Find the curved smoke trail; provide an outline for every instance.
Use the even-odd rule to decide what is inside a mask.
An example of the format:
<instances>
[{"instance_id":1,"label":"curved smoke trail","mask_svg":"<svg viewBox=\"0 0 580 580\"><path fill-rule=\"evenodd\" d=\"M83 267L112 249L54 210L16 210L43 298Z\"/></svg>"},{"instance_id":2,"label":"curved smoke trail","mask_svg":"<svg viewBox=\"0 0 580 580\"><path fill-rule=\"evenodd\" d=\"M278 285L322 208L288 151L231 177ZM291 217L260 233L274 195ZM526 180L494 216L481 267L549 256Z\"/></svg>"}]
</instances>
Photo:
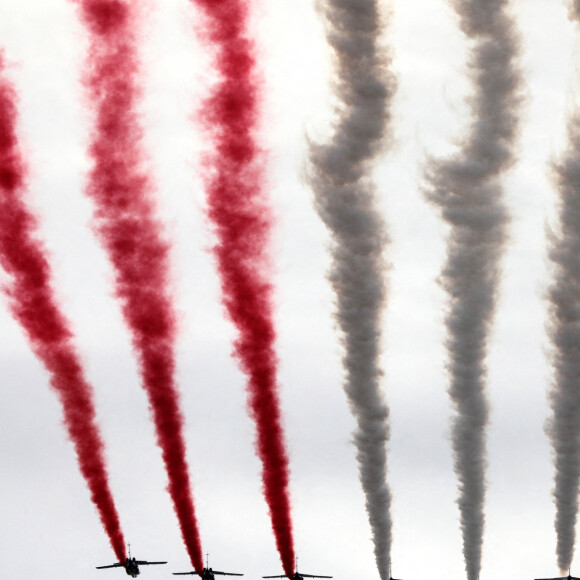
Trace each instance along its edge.
<instances>
[{"instance_id":1,"label":"curved smoke trail","mask_svg":"<svg viewBox=\"0 0 580 580\"><path fill-rule=\"evenodd\" d=\"M91 47L86 83L96 115L96 125L90 149L94 164L87 190L96 204L95 227L115 268L117 298L121 300L124 317L131 331L140 366L143 386L148 396L156 432L169 480L168 488L175 508L184 542L195 570L203 570L203 556L188 472L179 397L175 381L175 360L174 345L176 334L174 314L168 289L169 267L168 246L162 237L162 226L156 218L151 184L144 168L143 156L140 148L141 132L134 108L139 93L135 80L138 69L134 36L136 3L118 0L80 0L82 20L90 31Z\"/></svg>"},{"instance_id":2,"label":"curved smoke trail","mask_svg":"<svg viewBox=\"0 0 580 580\"><path fill-rule=\"evenodd\" d=\"M518 39L512 19L508 12L509 0L454 0L453 4L460 18L461 28L473 44L469 62L469 69L475 85L475 94L470 101L474 120L458 154L449 160L430 163L428 170L427 198L440 208L443 217L451 226L448 242L447 262L442 273L441 281L449 296L450 304L446 319L447 332L448 368L451 383L449 393L457 413L452 428L452 436L455 472L459 481L459 505L466 571L469 580L477 580L480 571L484 523L485 477L486 460L485 433L488 420L488 405L485 392L487 342L493 318L500 272L499 265L507 237L508 216L502 200L503 190L500 181L502 174L514 161L514 145L518 131L518 111L520 103L520 74L516 66L518 54Z\"/></svg>"},{"instance_id":3,"label":"curved smoke trail","mask_svg":"<svg viewBox=\"0 0 580 580\"><path fill-rule=\"evenodd\" d=\"M249 410L257 425L257 451L263 466L263 490L269 510L276 543L285 573L290 577L294 571L294 549L289 488L289 464L283 431L277 381L277 359L274 346L275 334L268 251L272 219L266 196L262 154L257 143L256 136L260 102L255 68L254 45L247 37L248 3L244 0L192 0L206 15L208 48L216 52L216 68L221 78L204 104L203 119L213 144L213 154L206 167L206 186L210 218L215 226L218 242L214 250L221 280L224 305L239 334L234 346L235 355L248 378L248 398Z\"/></svg>"},{"instance_id":4,"label":"curved smoke trail","mask_svg":"<svg viewBox=\"0 0 580 580\"><path fill-rule=\"evenodd\" d=\"M580 478L580 396L577 378L580 374L580 360L578 356L580 344L580 268L578 257L580 241L580 111L577 108L568 125L568 148L559 164L554 168L559 192L559 233L552 236L549 256L554 266L554 279L548 293L549 305L549 331L552 344L551 358L554 369L554 382L550 398L553 415L547 427L554 451L555 473L555 486L553 492L556 509L555 527L557 538L556 554L558 566L563 573L569 569L574 555L575 532L578 510L578 497ZM580 2L576 1L571 7L570 18L580 24Z\"/></svg>"},{"instance_id":5,"label":"curved smoke trail","mask_svg":"<svg viewBox=\"0 0 580 580\"><path fill-rule=\"evenodd\" d=\"M310 145L310 182L314 190L316 207L333 238L331 280L337 299L336 318L342 332L345 351L343 362L346 374L344 387L357 423L355 438L360 477L366 500L366 508L371 526L377 567L382 580L389 578L392 525L390 513L391 493L386 481L387 461L386 447L389 436L388 416L389 412L380 387L382 372L379 364L382 315L386 294L384 251L387 241L385 226L377 205L375 189L371 181L372 165L383 146L390 117L390 103L396 87L395 79L387 68L388 61L380 52L378 39L384 27L376 0L324 0L323 11L327 26L327 39L334 52L336 67L336 96L339 102L332 141L325 145Z\"/></svg>"},{"instance_id":6,"label":"curved smoke trail","mask_svg":"<svg viewBox=\"0 0 580 580\"><path fill-rule=\"evenodd\" d=\"M50 373L51 386L58 394L62 407L66 429L75 449L80 470L86 482L112 547L119 561L126 560L125 542L109 484L104 453L104 446L96 421L92 389L83 375L82 364L72 342L72 333L66 320L58 305L51 286L51 273L45 250L37 238L37 221L24 202L26 173L15 130L17 112L14 89L6 79L0 78L0 264L12 279L3 289L9 300L10 310L25 332L35 353ZM4 68L3 57L0 53L0 73Z\"/></svg>"}]
</instances>

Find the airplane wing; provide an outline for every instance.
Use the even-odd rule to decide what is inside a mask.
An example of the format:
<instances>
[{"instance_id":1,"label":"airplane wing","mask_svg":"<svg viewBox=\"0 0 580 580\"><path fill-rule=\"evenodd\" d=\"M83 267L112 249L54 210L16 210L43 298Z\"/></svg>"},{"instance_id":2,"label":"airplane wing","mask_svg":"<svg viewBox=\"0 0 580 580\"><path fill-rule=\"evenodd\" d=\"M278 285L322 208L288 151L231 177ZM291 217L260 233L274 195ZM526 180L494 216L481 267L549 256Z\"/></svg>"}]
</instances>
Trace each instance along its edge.
<instances>
[{"instance_id":1,"label":"airplane wing","mask_svg":"<svg viewBox=\"0 0 580 580\"><path fill-rule=\"evenodd\" d=\"M332 578L332 576L328 576L314 575L307 574L300 572L300 576L304 577L313 578Z\"/></svg>"},{"instance_id":2,"label":"airplane wing","mask_svg":"<svg viewBox=\"0 0 580 580\"><path fill-rule=\"evenodd\" d=\"M275 578L287 578L287 576L285 575L275 575L273 576L264 576L261 578L270 578L268 579Z\"/></svg>"},{"instance_id":3,"label":"airplane wing","mask_svg":"<svg viewBox=\"0 0 580 580\"><path fill-rule=\"evenodd\" d=\"M189 572L185 572L175 573L171 573L174 575L197 575L197 572L193 571Z\"/></svg>"},{"instance_id":4,"label":"airplane wing","mask_svg":"<svg viewBox=\"0 0 580 580\"><path fill-rule=\"evenodd\" d=\"M136 564L139 565L152 565L167 564L167 561L150 562L146 561L136 561Z\"/></svg>"},{"instance_id":5,"label":"airplane wing","mask_svg":"<svg viewBox=\"0 0 580 580\"><path fill-rule=\"evenodd\" d=\"M116 564L101 566L97 566L96 569L102 569L118 567L124 567L125 565L121 563L114 563Z\"/></svg>"},{"instance_id":6,"label":"airplane wing","mask_svg":"<svg viewBox=\"0 0 580 580\"><path fill-rule=\"evenodd\" d=\"M231 573L219 571L212 570L214 571L212 571L214 575L219 575L238 576L243 576L243 574L237 573Z\"/></svg>"}]
</instances>

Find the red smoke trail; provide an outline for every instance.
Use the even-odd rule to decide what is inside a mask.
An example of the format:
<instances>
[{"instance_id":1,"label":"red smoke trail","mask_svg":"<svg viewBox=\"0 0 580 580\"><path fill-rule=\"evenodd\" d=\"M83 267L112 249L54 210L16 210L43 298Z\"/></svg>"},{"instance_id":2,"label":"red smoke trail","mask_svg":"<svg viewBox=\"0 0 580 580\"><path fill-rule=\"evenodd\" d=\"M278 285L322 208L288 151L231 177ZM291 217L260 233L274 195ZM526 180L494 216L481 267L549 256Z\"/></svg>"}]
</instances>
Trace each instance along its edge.
<instances>
[{"instance_id":1,"label":"red smoke trail","mask_svg":"<svg viewBox=\"0 0 580 580\"><path fill-rule=\"evenodd\" d=\"M139 93L135 80L138 70L135 45L135 4L118 0L81 0L82 18L91 33L91 51L86 82L96 114L96 127L90 149L94 164L87 191L96 203L96 229L114 265L116 274L116 293L122 304L123 313L132 333L133 344L138 356L144 388L148 395L156 432L169 480L168 487L179 522L183 538L193 566L198 571L203 570L203 557L187 466L182 416L174 376L175 367L174 346L176 332L174 316L168 291L168 245L162 238L161 226L156 218L151 186L143 166L143 156L140 149L141 131L134 109Z\"/></svg>"},{"instance_id":2,"label":"red smoke trail","mask_svg":"<svg viewBox=\"0 0 580 580\"><path fill-rule=\"evenodd\" d=\"M249 410L257 425L257 444L259 456L263 464L263 487L271 518L277 546L285 573L290 576L294 571L294 550L289 492L289 464L284 439L276 379L277 361L274 349L275 333L273 322L272 287L269 281L270 271L267 253L272 220L265 193L265 177L262 165L262 156L255 137L260 104L256 78L253 45L245 36L248 19L247 1L241 0L192 0L204 10L208 18L208 47L216 50L216 64L221 77L211 97L205 103L203 115L214 144L213 159L207 168L208 177L206 181L210 217L217 229L218 244L215 249L221 281L224 303L229 315L240 332L235 344L235 354L248 377Z\"/></svg>"},{"instance_id":3,"label":"red smoke trail","mask_svg":"<svg viewBox=\"0 0 580 580\"><path fill-rule=\"evenodd\" d=\"M103 525L117 558L122 562L126 558L125 543L119 519L109 486L104 454L104 446L97 426L91 386L85 381L79 357L72 344L72 334L53 294L50 277L50 268L43 246L36 238L37 222L24 203L25 183L25 168L15 132L16 117L15 92L7 80L0 78L0 263L12 279L3 290L8 295L11 312L23 328L35 353L50 373L51 385L58 395L62 404L65 424L76 452L80 470L86 481ZM4 68L2 55L0 53L0 73Z\"/></svg>"}]
</instances>

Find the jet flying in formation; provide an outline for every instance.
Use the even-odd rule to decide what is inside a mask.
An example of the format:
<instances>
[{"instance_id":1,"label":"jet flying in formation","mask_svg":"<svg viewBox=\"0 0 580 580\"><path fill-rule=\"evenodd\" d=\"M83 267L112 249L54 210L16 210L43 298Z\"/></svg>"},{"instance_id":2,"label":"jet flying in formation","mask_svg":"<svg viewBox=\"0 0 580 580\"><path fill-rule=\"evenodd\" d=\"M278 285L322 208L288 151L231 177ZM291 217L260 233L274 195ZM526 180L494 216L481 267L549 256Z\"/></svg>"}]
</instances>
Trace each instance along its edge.
<instances>
[{"instance_id":1,"label":"jet flying in formation","mask_svg":"<svg viewBox=\"0 0 580 580\"><path fill-rule=\"evenodd\" d=\"M281 575L265 576L261 577L266 579L281 578L287 578L290 580L302 580L305 578L332 578L332 576L327 576L315 575L303 573L298 573L298 559L296 559L296 570L292 576L288 576L285 574Z\"/></svg>"},{"instance_id":2,"label":"jet flying in formation","mask_svg":"<svg viewBox=\"0 0 580 580\"><path fill-rule=\"evenodd\" d=\"M201 572L194 571L173 573L173 575L198 575L204 580L215 580L213 575L241 576L244 574L239 573L232 573L228 572L216 571L211 568L204 568Z\"/></svg>"},{"instance_id":3,"label":"jet flying in formation","mask_svg":"<svg viewBox=\"0 0 580 580\"><path fill-rule=\"evenodd\" d=\"M537 580L580 580L580 578L572 576L569 569L569 573L567 576L561 577L550 578L540 579L534 579Z\"/></svg>"},{"instance_id":4,"label":"jet flying in formation","mask_svg":"<svg viewBox=\"0 0 580 580\"><path fill-rule=\"evenodd\" d=\"M182 572L173 573L173 575L196 575L200 576L204 580L215 580L215 575L240 576L244 575L240 573L235 573L219 571L216 571L209 567L209 553L206 557L206 565L201 572L196 571Z\"/></svg>"},{"instance_id":5,"label":"jet flying in formation","mask_svg":"<svg viewBox=\"0 0 580 580\"><path fill-rule=\"evenodd\" d=\"M129 548L129 555L124 562L119 562L109 565L101 566L97 566L96 569L101 569L121 567L125 568L126 574L134 578L135 578L140 574L139 565L154 565L167 564L167 561L160 561L152 562L137 560L133 557L131 557L130 550Z\"/></svg>"}]
</instances>

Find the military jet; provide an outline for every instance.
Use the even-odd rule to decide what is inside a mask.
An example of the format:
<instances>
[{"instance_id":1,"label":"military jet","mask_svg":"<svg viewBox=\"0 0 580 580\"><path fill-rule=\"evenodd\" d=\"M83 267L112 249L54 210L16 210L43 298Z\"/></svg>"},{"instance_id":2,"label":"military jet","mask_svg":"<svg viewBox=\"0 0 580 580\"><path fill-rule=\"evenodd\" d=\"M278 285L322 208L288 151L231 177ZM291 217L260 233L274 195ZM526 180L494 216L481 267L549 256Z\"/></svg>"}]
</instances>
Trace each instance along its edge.
<instances>
[{"instance_id":1,"label":"military jet","mask_svg":"<svg viewBox=\"0 0 580 580\"><path fill-rule=\"evenodd\" d=\"M173 573L173 575L198 575L204 580L215 580L215 575L240 576L244 575L240 573L235 573L218 571L214 571L209 565L209 553L206 557L206 565L201 572L194 571Z\"/></svg>"},{"instance_id":2,"label":"military jet","mask_svg":"<svg viewBox=\"0 0 580 580\"><path fill-rule=\"evenodd\" d=\"M298 573L298 559L296 559L296 570L292 576L288 576L285 574L282 575L266 576L261 577L266 579L281 578L287 578L290 580L302 580L305 578L332 578L332 576L327 576L315 575L303 573Z\"/></svg>"},{"instance_id":3,"label":"military jet","mask_svg":"<svg viewBox=\"0 0 580 580\"><path fill-rule=\"evenodd\" d=\"M243 574L218 571L215 571L211 568L205 568L205 566L201 572L194 571L184 572L171 573L174 575L198 575L204 580L215 580L214 575L240 576L243 576Z\"/></svg>"},{"instance_id":4,"label":"military jet","mask_svg":"<svg viewBox=\"0 0 580 580\"><path fill-rule=\"evenodd\" d=\"M167 564L167 561L159 562L152 562L136 560L133 556L131 558L130 549L129 547L129 555L124 562L118 562L110 565L100 566L95 567L98 569L114 568L119 567L124 567L126 574L134 578L135 578L140 574L139 565L152 565Z\"/></svg>"},{"instance_id":5,"label":"military jet","mask_svg":"<svg viewBox=\"0 0 580 580\"><path fill-rule=\"evenodd\" d=\"M571 575L570 571L569 569L569 573L567 576L563 577L559 577L547 579L534 579L537 580L580 580L580 578L575 577Z\"/></svg>"}]
</instances>

